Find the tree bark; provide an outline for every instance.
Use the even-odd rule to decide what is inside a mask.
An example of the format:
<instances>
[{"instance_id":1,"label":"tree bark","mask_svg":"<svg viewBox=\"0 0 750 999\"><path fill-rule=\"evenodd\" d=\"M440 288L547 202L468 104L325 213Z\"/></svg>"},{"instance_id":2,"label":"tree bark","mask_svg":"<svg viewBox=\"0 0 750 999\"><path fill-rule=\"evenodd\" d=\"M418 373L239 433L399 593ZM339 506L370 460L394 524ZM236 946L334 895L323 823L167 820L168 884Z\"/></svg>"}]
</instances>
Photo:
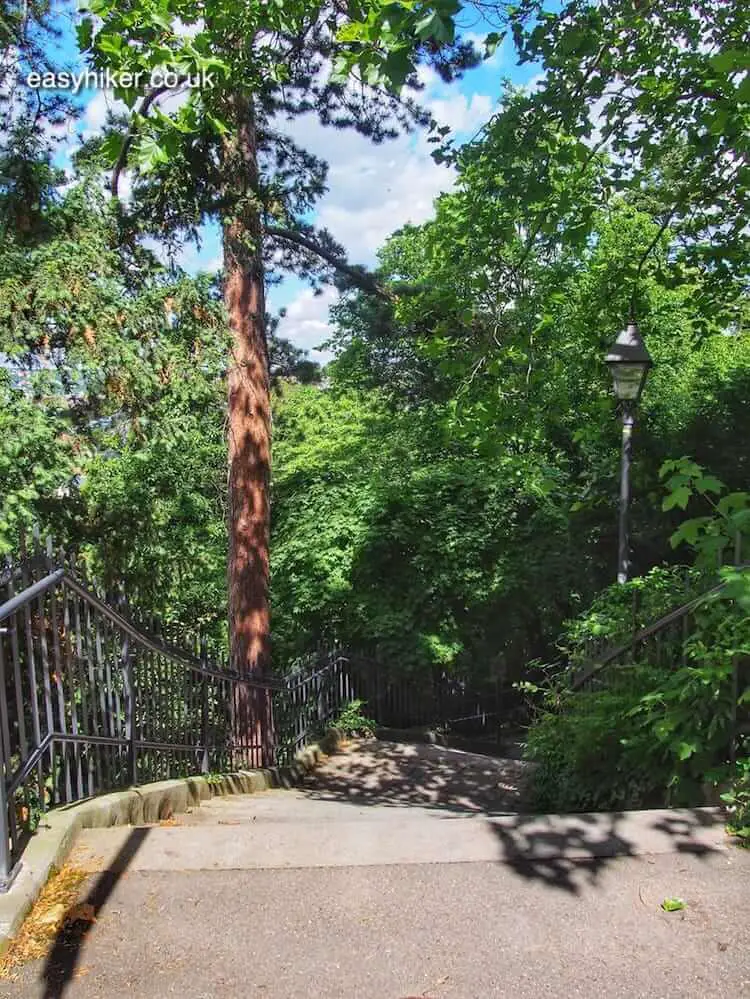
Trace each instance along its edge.
<instances>
[{"instance_id":1,"label":"tree bark","mask_svg":"<svg viewBox=\"0 0 750 999\"><path fill-rule=\"evenodd\" d=\"M269 562L271 429L269 364L265 330L265 303L256 134L251 100L236 94L232 99L233 129L225 140L223 150L224 204L223 243L225 282L223 294L232 338L228 374L228 526L229 548L228 571L230 661L232 668L245 675L267 671L270 662ZM270 699L266 691L241 684L234 702L235 763L258 764L252 757L260 743L266 764L271 738Z\"/></svg>"}]
</instances>

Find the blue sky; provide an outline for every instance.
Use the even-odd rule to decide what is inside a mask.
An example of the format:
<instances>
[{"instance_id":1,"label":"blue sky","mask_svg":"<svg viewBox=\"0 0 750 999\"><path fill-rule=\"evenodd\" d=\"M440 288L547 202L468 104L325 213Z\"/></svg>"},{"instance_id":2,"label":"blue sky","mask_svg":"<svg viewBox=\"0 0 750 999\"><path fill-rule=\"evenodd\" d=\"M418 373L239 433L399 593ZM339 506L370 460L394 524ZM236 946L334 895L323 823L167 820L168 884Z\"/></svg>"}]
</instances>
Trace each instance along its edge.
<instances>
[{"instance_id":1,"label":"blue sky","mask_svg":"<svg viewBox=\"0 0 750 999\"><path fill-rule=\"evenodd\" d=\"M352 262L373 265L376 252L391 232L408 222L421 223L430 217L435 197L452 187L455 177L451 168L433 163L424 132L402 137L377 146L353 132L322 128L311 116L289 124L290 133L298 142L329 162L329 190L319 203L314 222L329 229L346 250ZM425 88L420 98L440 124L449 125L458 143L470 139L494 110L505 78L516 84L528 84L538 71L532 66L516 65L512 44L506 39L491 58L452 85L445 85L431 70L420 71ZM316 296L299 280L291 277L269 292L269 309L286 308L279 333L310 352L313 358L326 359L314 350L328 335L328 310L337 297L334 288ZM113 97L102 90L81 93L83 115L58 152L58 162L64 166L79 137L94 134L103 126ZM218 228L206 226L200 249L187 247L181 261L188 271L215 270L221 265ZM60 51L69 66L79 62L74 42L71 6L64 4L59 21L64 33ZM468 12L460 18L465 32L479 42L489 28Z\"/></svg>"}]
</instances>

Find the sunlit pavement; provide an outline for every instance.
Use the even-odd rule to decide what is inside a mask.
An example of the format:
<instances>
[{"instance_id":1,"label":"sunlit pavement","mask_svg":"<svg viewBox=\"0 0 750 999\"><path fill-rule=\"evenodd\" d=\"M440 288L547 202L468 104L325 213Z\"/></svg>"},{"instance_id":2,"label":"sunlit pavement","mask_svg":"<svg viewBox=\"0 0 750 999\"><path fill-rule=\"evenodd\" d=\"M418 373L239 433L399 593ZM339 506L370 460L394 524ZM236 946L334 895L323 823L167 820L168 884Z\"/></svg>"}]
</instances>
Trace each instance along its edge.
<instances>
[{"instance_id":1,"label":"sunlit pavement","mask_svg":"<svg viewBox=\"0 0 750 999\"><path fill-rule=\"evenodd\" d=\"M0 995L24 997L180 996L338 997L376 999L415 997L658 996L717 997L750 994L750 852L731 847L714 812L649 812L577 817L536 817L510 813L511 804L522 805L523 765L437 748L367 742L331 759L305 789L218 800L160 826L86 831L77 844L72 860L92 873L80 899L94 904L97 921L59 939L46 961L24 967L16 982L0 981ZM677 895L687 902L683 911L664 913L660 902Z\"/></svg>"}]
</instances>

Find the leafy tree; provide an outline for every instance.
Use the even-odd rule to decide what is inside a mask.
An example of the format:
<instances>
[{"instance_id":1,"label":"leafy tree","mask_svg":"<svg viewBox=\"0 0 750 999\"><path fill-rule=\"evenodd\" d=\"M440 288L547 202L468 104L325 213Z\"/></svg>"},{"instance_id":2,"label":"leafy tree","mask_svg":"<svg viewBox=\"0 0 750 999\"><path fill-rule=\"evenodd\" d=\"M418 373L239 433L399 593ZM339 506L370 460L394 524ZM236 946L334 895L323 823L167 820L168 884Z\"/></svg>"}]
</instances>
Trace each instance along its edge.
<instances>
[{"instance_id":1,"label":"leafy tree","mask_svg":"<svg viewBox=\"0 0 750 999\"><path fill-rule=\"evenodd\" d=\"M574 581L572 561L566 568L563 536L566 532L565 475L534 455L503 454L490 458L468 442L450 437L441 406L395 411L381 393L285 386L275 406L274 530L272 552L275 641L286 659L305 651L322 635L376 651L380 658L403 669L465 666L484 676L497 673L504 655L517 663L541 652L540 642L566 609ZM553 555L545 539L556 531L561 550Z\"/></svg>"},{"instance_id":2,"label":"leafy tree","mask_svg":"<svg viewBox=\"0 0 750 999\"><path fill-rule=\"evenodd\" d=\"M639 191L650 178L652 209L661 233L669 229L680 238L676 248L686 267L702 267L713 280L704 282L704 293L713 299L715 309L734 304L732 286L747 280L747 259L743 236L750 197L749 145L750 95L748 46L750 12L741 0L711 0L697 4L627 0L570 0L561 6L545 4L544 0L522 0L508 14L520 61L538 63L545 74L536 89L522 100L518 140L550 162L544 136L555 126L574 140L569 153L578 163L581 176L593 168L606 170L607 183L620 191ZM532 233L560 219L558 191L540 197L529 226ZM511 173L505 181L523 198L526 179ZM637 279L641 262L653 247L646 247L641 258L634 259L631 284Z\"/></svg>"},{"instance_id":3,"label":"leafy tree","mask_svg":"<svg viewBox=\"0 0 750 999\"><path fill-rule=\"evenodd\" d=\"M75 475L75 455L66 431L66 422L50 408L40 406L42 392L29 393L16 383L10 371L0 369L0 481L2 485L0 496L0 556L15 551L20 531L38 521L46 522L58 499L69 494Z\"/></svg>"},{"instance_id":4,"label":"leafy tree","mask_svg":"<svg viewBox=\"0 0 750 999\"><path fill-rule=\"evenodd\" d=\"M3 432L0 444L4 474L0 510L2 548L12 548L19 528L41 520L59 539L87 546L105 582L124 582L132 596L138 590L143 609L188 621L224 619L221 565L225 498L223 385L226 360L226 336L220 300L212 279L168 273L146 250L112 248L118 221L94 184L83 182L61 195L45 194L42 224L33 242L6 227L0 253L0 354L3 358Z\"/></svg>"},{"instance_id":5,"label":"leafy tree","mask_svg":"<svg viewBox=\"0 0 750 999\"><path fill-rule=\"evenodd\" d=\"M20 134L32 137L46 131L46 140L50 139L55 126L64 124L77 113L75 106L64 92L51 88L42 89L30 86L28 79L30 73L54 73L59 67L54 54L55 44L60 38L61 32L58 12L49 0L3 0L0 10L0 133L3 145Z\"/></svg>"},{"instance_id":6,"label":"leafy tree","mask_svg":"<svg viewBox=\"0 0 750 999\"><path fill-rule=\"evenodd\" d=\"M676 557L668 543L673 514L660 512L659 468L666 459L687 450L704 454L713 446L724 473L741 489L743 468L729 424L748 403L746 380L748 339L744 322L729 326L709 310L704 289L713 276L683 269L674 261L678 238L663 227L648 188L607 196L605 163L581 173L572 142L552 122L548 128L549 162L542 165L542 182L537 188L534 176L522 190L519 179L533 172L529 151L518 141L526 100L513 93L478 141L459 153L457 190L439 199L433 221L395 233L381 252L380 278L392 286L410 289L393 302L375 303L360 295L349 296L336 310L337 328L331 344L339 353L330 368L335 385L385 392L394 414L413 425L429 417L459 456L454 474L468 485L462 502L446 501L446 517L462 525L468 551L502 561L505 591L488 597L483 625L486 648L498 650L511 621L522 635L505 657L518 672L529 657L550 655L562 620L610 580L615 559L618 433L611 383L602 358L627 313L633 293L634 268L642 257L637 296L640 325L656 362L641 403L634 474L633 533L637 571ZM475 501L492 510L484 484L504 479L505 491L498 522L482 524L483 546L472 549L473 526L466 512ZM549 184L555 184L558 221L531 233L525 222ZM725 307L742 318L747 302L735 286ZM480 645L459 644L469 660L482 662ZM413 445L421 468L430 464L424 444ZM409 475L398 478L405 507L418 500L401 485ZM482 485L466 469L484 463ZM479 585L469 602L475 613L484 593ZM507 485L520 475L522 487L515 492ZM462 590L453 578L443 592ZM580 200L557 198L576 190ZM406 536L419 535L415 523Z\"/></svg>"},{"instance_id":7,"label":"leafy tree","mask_svg":"<svg viewBox=\"0 0 750 999\"><path fill-rule=\"evenodd\" d=\"M221 220L224 251L224 299L232 336L228 381L229 503L229 607L232 661L239 670L263 668L269 656L268 561L270 442L269 368L264 319L264 263L270 253L304 275L335 270L375 292L378 285L360 269L350 267L328 233L314 233L306 219L325 182L325 166L282 132L281 119L312 113L324 124L354 128L378 142L429 118L400 88L415 81L416 65L428 61L447 79L477 59L471 46L455 42L453 19L459 8L456 0L414 5L370 1L364 5L333 7L306 2L278 5L248 0L239 5L218 0L207 7L192 0L171 0L123 5L112 0L93 0L78 36L94 65L137 75L134 86L117 91L131 109L127 131L107 137L104 152L113 162L112 191L117 195L120 176L126 167L146 178L136 191L143 209L142 225L152 218L161 234L175 228L188 232L209 217ZM148 82L154 69L171 69L181 81L204 71L214 75L213 86L189 88L180 107L158 104L168 86Z\"/></svg>"}]
</instances>

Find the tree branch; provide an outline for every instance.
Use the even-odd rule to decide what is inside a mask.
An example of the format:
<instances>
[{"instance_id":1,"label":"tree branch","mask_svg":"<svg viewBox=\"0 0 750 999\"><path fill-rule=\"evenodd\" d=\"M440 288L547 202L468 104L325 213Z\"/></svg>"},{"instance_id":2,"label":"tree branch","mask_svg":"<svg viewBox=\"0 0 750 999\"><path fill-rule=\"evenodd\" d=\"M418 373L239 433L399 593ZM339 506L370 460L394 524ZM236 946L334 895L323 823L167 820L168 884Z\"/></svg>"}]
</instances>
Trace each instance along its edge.
<instances>
[{"instance_id":1,"label":"tree branch","mask_svg":"<svg viewBox=\"0 0 750 999\"><path fill-rule=\"evenodd\" d=\"M127 161L128 153L137 134L136 118L133 116L114 167L111 182L111 193L114 198L118 198L118 190L120 177ZM154 100L169 89L166 85L162 85L145 95L138 110L139 115L146 116L150 107Z\"/></svg>"},{"instance_id":2,"label":"tree branch","mask_svg":"<svg viewBox=\"0 0 750 999\"><path fill-rule=\"evenodd\" d=\"M394 294L379 282L375 276L364 268L355 266L350 264L340 256L320 245L314 240L297 231L266 225L264 229L265 234L274 238L280 239L303 248L316 255L341 273L346 275L356 287L385 301L393 302L395 298Z\"/></svg>"}]
</instances>

